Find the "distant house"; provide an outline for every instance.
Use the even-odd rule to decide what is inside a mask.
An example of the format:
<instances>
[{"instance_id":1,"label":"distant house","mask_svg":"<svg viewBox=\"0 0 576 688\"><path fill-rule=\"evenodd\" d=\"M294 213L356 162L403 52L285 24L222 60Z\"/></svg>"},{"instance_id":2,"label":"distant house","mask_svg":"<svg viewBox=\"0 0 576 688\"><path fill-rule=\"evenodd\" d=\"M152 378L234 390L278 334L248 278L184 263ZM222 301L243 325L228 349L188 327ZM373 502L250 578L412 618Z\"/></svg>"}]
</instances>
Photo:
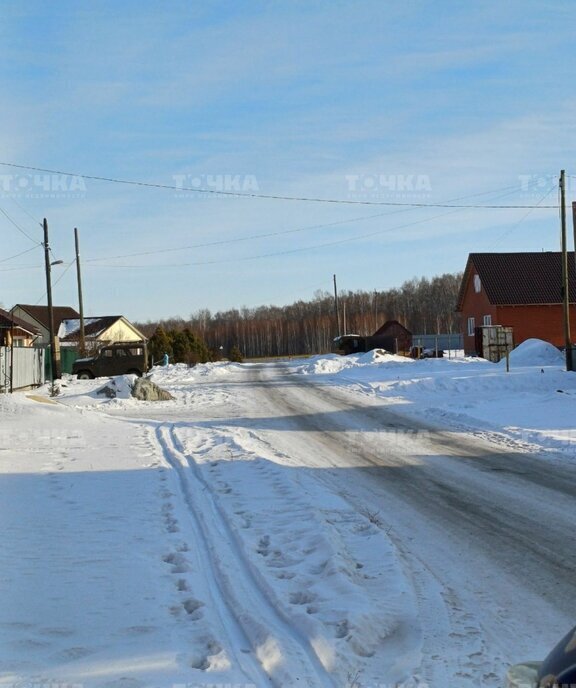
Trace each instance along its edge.
<instances>
[{"instance_id":1,"label":"distant house","mask_svg":"<svg viewBox=\"0 0 576 688\"><path fill-rule=\"evenodd\" d=\"M120 315L109 316L91 317L84 318L84 331L86 348L91 349L112 342L146 341L146 337L127 319ZM62 346L77 346L80 338L80 318L71 318L62 321L58 330L58 337Z\"/></svg>"},{"instance_id":2,"label":"distant house","mask_svg":"<svg viewBox=\"0 0 576 688\"><path fill-rule=\"evenodd\" d=\"M373 333L372 340L379 340L382 342L381 347L397 353L403 352L408 353L412 346L412 333L397 320L389 320Z\"/></svg>"},{"instance_id":3,"label":"distant house","mask_svg":"<svg viewBox=\"0 0 576 688\"><path fill-rule=\"evenodd\" d=\"M36 343L47 345L49 344L49 327L48 306L17 304L12 310L13 314L23 322L34 328L40 335ZM61 323L64 319L77 318L80 316L75 309L67 306L53 306L54 330L57 335Z\"/></svg>"},{"instance_id":4,"label":"distant house","mask_svg":"<svg viewBox=\"0 0 576 688\"><path fill-rule=\"evenodd\" d=\"M396 320L391 320L382 325L372 336L366 336L355 334L347 334L338 336L333 340L332 349L333 352L345 355L370 351L374 349L383 349L391 353L405 353L409 352L412 345L412 336L411 332Z\"/></svg>"},{"instance_id":5,"label":"distant house","mask_svg":"<svg viewBox=\"0 0 576 688\"><path fill-rule=\"evenodd\" d=\"M473 253L469 255L462 281L456 310L462 314L464 349L467 354L478 353L482 327L498 325L512 327L514 344L517 345L529 338L539 338L559 347L564 346L562 303L562 269L560 252L541 252L537 253ZM571 323L576 327L576 271L574 253L568 253L570 310Z\"/></svg>"},{"instance_id":6,"label":"distant house","mask_svg":"<svg viewBox=\"0 0 576 688\"><path fill-rule=\"evenodd\" d=\"M30 347L39 336L39 332L37 328L11 314L11 313L0 308L0 346L12 346L12 342L15 347Z\"/></svg>"}]
</instances>

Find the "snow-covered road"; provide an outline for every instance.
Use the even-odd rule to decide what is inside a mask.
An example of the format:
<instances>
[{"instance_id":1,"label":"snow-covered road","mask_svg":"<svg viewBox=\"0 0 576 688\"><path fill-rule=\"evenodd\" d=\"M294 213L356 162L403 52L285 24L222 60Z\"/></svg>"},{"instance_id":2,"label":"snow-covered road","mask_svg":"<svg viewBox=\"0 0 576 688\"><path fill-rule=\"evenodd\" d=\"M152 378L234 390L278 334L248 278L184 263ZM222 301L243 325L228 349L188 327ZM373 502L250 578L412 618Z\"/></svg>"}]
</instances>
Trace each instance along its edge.
<instances>
[{"instance_id":1,"label":"snow-covered road","mask_svg":"<svg viewBox=\"0 0 576 688\"><path fill-rule=\"evenodd\" d=\"M519 437L493 423L465 421L459 410L471 407L454 393L454 364L435 362L438 377L427 403L400 401L352 371L312 375L300 365L280 363L167 368L154 375L177 399L157 404L126 399L105 400L93 394L98 382L71 381L55 407L22 398L2 399L2 429L20 442L20 452L3 451L0 496L7 505L3 525L6 541L0 569L4 601L0 606L0 676L12 685L72 682L95 688L137 688L141 686L206 685L344 687L423 686L498 687L510 662L541 657L576 618L574 526L576 474L570 455L531 444L534 428ZM571 405L572 382L549 368L551 389L563 382L563 396L545 402ZM400 385L400 372L378 369L377 380ZM38 447L38 428L57 428L46 447ZM431 369L415 363L428 390ZM523 389L544 382L527 371Z\"/></svg>"}]
</instances>

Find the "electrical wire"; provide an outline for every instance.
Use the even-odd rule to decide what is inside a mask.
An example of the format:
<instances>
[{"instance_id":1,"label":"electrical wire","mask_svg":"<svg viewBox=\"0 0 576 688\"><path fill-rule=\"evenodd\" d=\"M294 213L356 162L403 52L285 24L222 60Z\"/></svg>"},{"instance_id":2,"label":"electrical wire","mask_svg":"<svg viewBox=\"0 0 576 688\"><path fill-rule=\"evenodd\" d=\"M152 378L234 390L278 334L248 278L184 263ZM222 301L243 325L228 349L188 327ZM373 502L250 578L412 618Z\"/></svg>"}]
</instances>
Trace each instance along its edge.
<instances>
[{"instance_id":1,"label":"electrical wire","mask_svg":"<svg viewBox=\"0 0 576 688\"><path fill-rule=\"evenodd\" d=\"M33 247L25 250L21 252L7 258L0 259L0 263L8 262L9 261L18 257L26 254L38 248L38 245Z\"/></svg>"},{"instance_id":2,"label":"electrical wire","mask_svg":"<svg viewBox=\"0 0 576 688\"><path fill-rule=\"evenodd\" d=\"M219 246L248 241L256 239L275 237L296 233L321 229L379 218L414 211L413 207L396 210L327 223L286 230L251 235L229 239L185 245L176 247L137 252L104 257L87 259L83 263L93 263L118 259L153 255L186 250ZM517 190L517 185L501 189L477 193L469 196L452 199L454 201L462 199L487 195L498 194L497 198L502 198Z\"/></svg>"},{"instance_id":3,"label":"electrical wire","mask_svg":"<svg viewBox=\"0 0 576 688\"><path fill-rule=\"evenodd\" d=\"M35 217L21 204L12 196L11 195L10 199L14 203L31 219L42 228L43 224L39 219Z\"/></svg>"},{"instance_id":4,"label":"electrical wire","mask_svg":"<svg viewBox=\"0 0 576 688\"><path fill-rule=\"evenodd\" d=\"M299 202L356 205L425 208L463 208L486 209L526 209L536 207L528 205L461 205L434 203L367 201L344 199L336 199L279 195L234 191L226 191L196 187L188 187L123 179L92 175L82 174L0 161L0 165L21 169L63 175L73 176L96 181L150 188L191 192L202 194L208 194L220 196L228 196L264 200L275 200ZM554 209L558 206L539 206L539 209Z\"/></svg>"},{"instance_id":5,"label":"electrical wire","mask_svg":"<svg viewBox=\"0 0 576 688\"><path fill-rule=\"evenodd\" d=\"M42 265L26 265L24 266L15 266L8 268L0 268L0 272L6 272L19 271L35 269L39 269L43 267Z\"/></svg>"},{"instance_id":6,"label":"electrical wire","mask_svg":"<svg viewBox=\"0 0 576 688\"><path fill-rule=\"evenodd\" d=\"M292 254L322 248L348 243L362 239L369 238L377 235L410 227L428 222L456 213L461 212L462 208L457 208L441 214L390 228L383 229L355 237L331 241L320 244L292 249L245 257L235 257L220 259L171 264L107 265L92 265L89 267L112 268L128 269L135 268L165 268L184 267L204 265L210 265L234 262L234 263Z\"/></svg>"},{"instance_id":7,"label":"electrical wire","mask_svg":"<svg viewBox=\"0 0 576 688\"><path fill-rule=\"evenodd\" d=\"M51 282L52 289L61 281L70 268L71 266L75 264L75 259L69 263L64 269L57 279ZM37 305L42 302L47 298L47 292L43 292L45 293L34 303Z\"/></svg>"},{"instance_id":8,"label":"electrical wire","mask_svg":"<svg viewBox=\"0 0 576 688\"><path fill-rule=\"evenodd\" d=\"M497 246L504 238L517 229L517 227L525 221L527 217L531 214L534 209L532 208L525 213L512 227L508 229L500 235L496 241L492 246ZM541 198L538 202L537 206L541 203L556 189L556 185L553 185Z\"/></svg>"},{"instance_id":9,"label":"electrical wire","mask_svg":"<svg viewBox=\"0 0 576 688\"><path fill-rule=\"evenodd\" d=\"M17 222L13 220L7 212L0 206L0 211L16 229L36 245L40 245L41 243L32 238Z\"/></svg>"}]
</instances>

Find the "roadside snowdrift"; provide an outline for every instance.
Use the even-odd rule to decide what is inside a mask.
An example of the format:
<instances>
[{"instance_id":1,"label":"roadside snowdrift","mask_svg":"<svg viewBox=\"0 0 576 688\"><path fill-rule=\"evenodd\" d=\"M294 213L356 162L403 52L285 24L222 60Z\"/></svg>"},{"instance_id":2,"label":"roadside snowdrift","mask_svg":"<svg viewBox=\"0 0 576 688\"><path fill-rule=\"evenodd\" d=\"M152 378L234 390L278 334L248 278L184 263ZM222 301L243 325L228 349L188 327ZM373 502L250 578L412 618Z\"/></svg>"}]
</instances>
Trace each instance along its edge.
<instances>
[{"instance_id":1,"label":"roadside snowdrift","mask_svg":"<svg viewBox=\"0 0 576 688\"><path fill-rule=\"evenodd\" d=\"M333 384L353 387L360 393L375 394L387 403L403 405L403 412L455 427L503 433L517 439L568 455L576 455L576 431L574 427L574 414L576 410L576 374L564 371L564 356L555 346L537 339L529 339L510 353L510 373L506 372L506 360L494 364L480 358L468 357L416 360L374 352L359 355L315 357L308 362L293 368L297 374L333 376Z\"/></svg>"}]
</instances>

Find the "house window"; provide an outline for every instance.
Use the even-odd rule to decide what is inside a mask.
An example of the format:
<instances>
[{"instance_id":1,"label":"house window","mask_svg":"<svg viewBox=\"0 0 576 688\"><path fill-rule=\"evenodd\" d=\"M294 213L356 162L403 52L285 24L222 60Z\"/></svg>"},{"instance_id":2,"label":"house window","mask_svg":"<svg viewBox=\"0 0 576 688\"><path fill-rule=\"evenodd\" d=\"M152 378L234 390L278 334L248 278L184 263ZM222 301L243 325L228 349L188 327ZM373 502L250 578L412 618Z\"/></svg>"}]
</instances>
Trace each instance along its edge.
<instances>
[{"instance_id":1,"label":"house window","mask_svg":"<svg viewBox=\"0 0 576 688\"><path fill-rule=\"evenodd\" d=\"M492 324L492 320L491 315L484 315L483 318L483 325L486 326L491 326Z\"/></svg>"},{"instance_id":2,"label":"house window","mask_svg":"<svg viewBox=\"0 0 576 688\"><path fill-rule=\"evenodd\" d=\"M480 293L481 289L481 280L478 274L474 274L474 288L476 293Z\"/></svg>"},{"instance_id":3,"label":"house window","mask_svg":"<svg viewBox=\"0 0 576 688\"><path fill-rule=\"evenodd\" d=\"M469 317L467 321L467 326L468 336L474 336L475 332L475 318L473 317Z\"/></svg>"}]
</instances>

